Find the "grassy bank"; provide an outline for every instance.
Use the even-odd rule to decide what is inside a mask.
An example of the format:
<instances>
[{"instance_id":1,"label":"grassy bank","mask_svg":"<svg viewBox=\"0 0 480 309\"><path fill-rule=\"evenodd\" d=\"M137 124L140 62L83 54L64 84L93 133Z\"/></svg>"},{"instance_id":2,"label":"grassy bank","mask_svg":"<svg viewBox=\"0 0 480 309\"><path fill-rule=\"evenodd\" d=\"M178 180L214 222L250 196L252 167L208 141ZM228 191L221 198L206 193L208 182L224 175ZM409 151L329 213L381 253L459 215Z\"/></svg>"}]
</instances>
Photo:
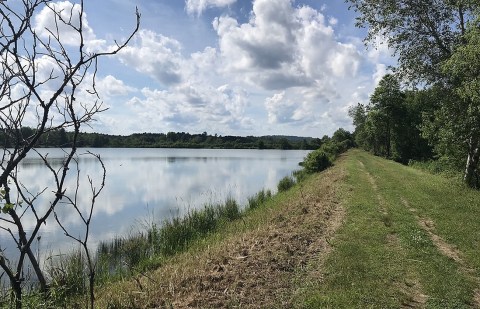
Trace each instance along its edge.
<instances>
[{"instance_id":1,"label":"grassy bank","mask_svg":"<svg viewBox=\"0 0 480 309\"><path fill-rule=\"evenodd\" d=\"M98 289L98 306L104 308L147 308L151 307L172 308L248 307L253 308L276 307L279 303L284 307L292 307L291 292L295 287L295 279L298 269L303 269L310 261L327 252L328 243L326 239L332 236L334 228L329 224L335 220L339 226L341 214L337 206L336 185L344 174L331 170L327 174L303 175L304 181L291 187L291 180L282 180L279 184L279 193L269 198L263 192L249 200L249 205L241 218L221 226L214 233L210 233L192 242L188 249L163 259L159 268L154 271L139 272L131 278L104 285Z\"/></svg>"},{"instance_id":2,"label":"grassy bank","mask_svg":"<svg viewBox=\"0 0 480 309\"><path fill-rule=\"evenodd\" d=\"M116 253L128 274L121 274L115 281L105 280L96 290L98 308L411 308L480 308L480 256L478 252L480 241L480 192L465 188L460 182L382 159L358 150L352 150L341 156L329 169L319 173L300 175L303 181L295 184L286 178L279 183L279 193L274 195L262 192L249 199L249 205L242 210L232 201L190 214L182 219L175 219L163 226L172 233L171 242L167 242L160 227L155 227L142 235L143 247L134 247L125 240L119 240L102 249L106 252L114 250L128 254L144 254L146 262L135 264L123 253ZM162 238L164 245L154 245ZM109 264L115 259L108 258Z\"/></svg>"},{"instance_id":3,"label":"grassy bank","mask_svg":"<svg viewBox=\"0 0 480 309\"><path fill-rule=\"evenodd\" d=\"M150 306L181 308L210 308L214 307L239 308L479 308L480 304L478 295L480 263L478 248L480 237L480 193L464 187L460 183L376 157L361 151L353 150L344 155L328 170L308 177L301 184L271 199L268 203L199 242L183 253L176 255L146 277L140 274L133 280L127 280L99 290L102 300L98 303L118 308L146 308Z\"/></svg>"},{"instance_id":4,"label":"grassy bank","mask_svg":"<svg viewBox=\"0 0 480 309\"><path fill-rule=\"evenodd\" d=\"M270 190L262 190L248 198L248 205L240 206L233 198L227 198L224 203L214 204L207 204L203 208L190 210L184 217L175 217L160 223L153 223L137 234L125 237L120 237L101 243L97 251L97 258L100 266L98 272L103 278L100 282L113 279L154 268L161 264L164 259L184 251L197 241L221 229L229 223L240 219L255 208L260 207L273 197Z\"/></svg>"},{"instance_id":5,"label":"grassy bank","mask_svg":"<svg viewBox=\"0 0 480 309\"><path fill-rule=\"evenodd\" d=\"M430 308L476 308L480 306L478 290L480 265L479 251L480 231L480 192L463 187L460 183L376 157L354 149L342 163L349 174L343 187L347 218L332 243L335 248L325 264L309 266L313 268L320 268L325 277L320 281L310 281L311 287L297 298L299 307L310 308L394 308L407 307Z\"/></svg>"}]
</instances>

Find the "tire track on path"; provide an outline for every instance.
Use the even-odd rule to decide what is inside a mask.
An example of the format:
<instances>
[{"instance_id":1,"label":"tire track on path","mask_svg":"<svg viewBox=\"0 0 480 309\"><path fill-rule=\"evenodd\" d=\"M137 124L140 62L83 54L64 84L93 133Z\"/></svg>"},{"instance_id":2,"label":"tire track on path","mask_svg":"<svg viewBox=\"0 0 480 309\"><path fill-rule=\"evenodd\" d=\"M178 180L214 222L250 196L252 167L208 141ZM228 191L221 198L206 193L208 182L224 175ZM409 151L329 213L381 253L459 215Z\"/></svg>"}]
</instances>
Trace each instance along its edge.
<instances>
[{"instance_id":1,"label":"tire track on path","mask_svg":"<svg viewBox=\"0 0 480 309\"><path fill-rule=\"evenodd\" d=\"M427 217L419 215L417 209L411 206L409 202L403 197L401 199L402 204L413 214L419 226L426 232L437 249L440 253L456 262L459 266L460 271L466 275L471 280L475 283L477 287L474 291L473 299L475 308L480 308L480 278L475 273L475 269L469 266L463 257L463 253L455 246L449 243L437 234L434 221Z\"/></svg>"},{"instance_id":2,"label":"tire track on path","mask_svg":"<svg viewBox=\"0 0 480 309\"><path fill-rule=\"evenodd\" d=\"M409 301L402 304L402 308L423 308L425 305L429 297L424 292L419 280L416 278L414 279L410 278L404 283L397 283L400 291L404 294L409 296ZM387 209L388 203L385 198L381 194L379 188L375 179L372 174L368 171L363 162L358 160L359 165L365 173L369 182L371 185L377 201L378 202L379 210L383 217L382 218L383 223L388 227L390 223L389 224L386 218L390 217ZM404 251L405 249L402 247L397 235L392 233L387 236L388 240L386 243L394 247L398 250Z\"/></svg>"}]
</instances>

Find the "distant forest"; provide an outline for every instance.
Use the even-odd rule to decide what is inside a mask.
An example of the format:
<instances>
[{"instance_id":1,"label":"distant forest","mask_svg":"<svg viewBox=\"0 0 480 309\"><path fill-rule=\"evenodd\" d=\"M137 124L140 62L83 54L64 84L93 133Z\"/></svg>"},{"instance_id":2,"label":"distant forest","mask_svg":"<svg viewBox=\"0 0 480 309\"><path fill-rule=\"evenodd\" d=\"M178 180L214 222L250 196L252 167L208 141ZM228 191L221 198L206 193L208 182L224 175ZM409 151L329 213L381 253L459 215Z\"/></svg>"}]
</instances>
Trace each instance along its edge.
<instances>
[{"instance_id":1,"label":"distant forest","mask_svg":"<svg viewBox=\"0 0 480 309\"><path fill-rule=\"evenodd\" d=\"M311 150L319 148L323 144L328 142L330 138L327 135L322 138L300 137L294 136L263 136L259 137L249 136L245 137L239 136L230 136L210 135L205 132L198 134L193 134L182 132L170 132L166 133L137 133L126 136L95 133L79 133L77 147L110 148L205 148L228 149L298 149ZM36 147L66 147L70 146L73 139L73 133L62 129L52 130L38 141ZM35 134L35 129L24 127L13 134L5 132L0 132L0 144L4 147L12 147L17 144L18 139L26 139Z\"/></svg>"}]
</instances>

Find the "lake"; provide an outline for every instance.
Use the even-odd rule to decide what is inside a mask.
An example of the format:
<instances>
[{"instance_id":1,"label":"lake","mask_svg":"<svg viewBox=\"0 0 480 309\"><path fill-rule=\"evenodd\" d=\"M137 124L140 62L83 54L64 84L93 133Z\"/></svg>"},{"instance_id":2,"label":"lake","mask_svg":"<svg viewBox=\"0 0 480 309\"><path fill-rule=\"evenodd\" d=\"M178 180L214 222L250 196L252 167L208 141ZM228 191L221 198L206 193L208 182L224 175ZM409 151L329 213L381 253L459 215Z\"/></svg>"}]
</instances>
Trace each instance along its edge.
<instances>
[{"instance_id":1,"label":"lake","mask_svg":"<svg viewBox=\"0 0 480 309\"><path fill-rule=\"evenodd\" d=\"M246 204L247 198L262 189L269 189L275 192L278 181L299 168L298 164L308 152L296 150L232 150L200 149L78 149L78 163L81 179L78 189L78 201L82 212L89 208L92 193L86 175L92 178L94 186L99 186L101 179L101 165L93 156L85 155L88 150L100 155L107 171L106 183L105 187L95 204L90 235L90 244L94 245L103 240L111 239L115 236L126 235L136 232L152 222L159 222L173 216L183 216L189 209L202 207L207 203L223 202L229 196L234 198L242 205ZM19 167L19 176L31 193L45 191L38 200L37 206L39 210L46 207L53 194L53 178L38 155L30 154ZM69 243L55 220L50 220L42 227L40 249L49 251L66 250ZM83 228L78 215L72 208L62 204L57 207L58 215L74 236L82 234ZM39 149L42 154L48 153L49 161L54 169L61 168L64 156L62 149ZM66 187L67 193L76 190L76 168L72 165ZM1 230L0 239L3 248L9 243L7 234ZM29 220L27 213L25 219Z\"/></svg>"}]
</instances>

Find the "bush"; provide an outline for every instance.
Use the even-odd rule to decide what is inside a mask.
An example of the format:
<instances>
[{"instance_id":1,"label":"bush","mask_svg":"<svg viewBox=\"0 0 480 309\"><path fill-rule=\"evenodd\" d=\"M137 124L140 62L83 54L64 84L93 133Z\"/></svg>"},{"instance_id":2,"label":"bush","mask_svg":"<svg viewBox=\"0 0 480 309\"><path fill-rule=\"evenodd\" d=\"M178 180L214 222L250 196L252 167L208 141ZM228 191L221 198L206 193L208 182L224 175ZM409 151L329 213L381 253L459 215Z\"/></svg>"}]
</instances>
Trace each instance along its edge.
<instances>
[{"instance_id":1,"label":"bush","mask_svg":"<svg viewBox=\"0 0 480 309\"><path fill-rule=\"evenodd\" d=\"M303 169L299 170L297 170L292 173L294 178L295 178L296 182L299 183L305 180L307 177L309 173L308 173Z\"/></svg>"},{"instance_id":2,"label":"bush","mask_svg":"<svg viewBox=\"0 0 480 309\"><path fill-rule=\"evenodd\" d=\"M324 150L320 149L319 149L309 153L305 158L303 162L299 165L303 166L304 170L308 173L312 173L319 172L324 170L332 165L332 162L330 157Z\"/></svg>"},{"instance_id":3,"label":"bush","mask_svg":"<svg viewBox=\"0 0 480 309\"><path fill-rule=\"evenodd\" d=\"M289 176L286 176L280 180L277 186L278 190L278 192L283 192L288 190L289 189L294 186L295 182L293 178Z\"/></svg>"}]
</instances>

